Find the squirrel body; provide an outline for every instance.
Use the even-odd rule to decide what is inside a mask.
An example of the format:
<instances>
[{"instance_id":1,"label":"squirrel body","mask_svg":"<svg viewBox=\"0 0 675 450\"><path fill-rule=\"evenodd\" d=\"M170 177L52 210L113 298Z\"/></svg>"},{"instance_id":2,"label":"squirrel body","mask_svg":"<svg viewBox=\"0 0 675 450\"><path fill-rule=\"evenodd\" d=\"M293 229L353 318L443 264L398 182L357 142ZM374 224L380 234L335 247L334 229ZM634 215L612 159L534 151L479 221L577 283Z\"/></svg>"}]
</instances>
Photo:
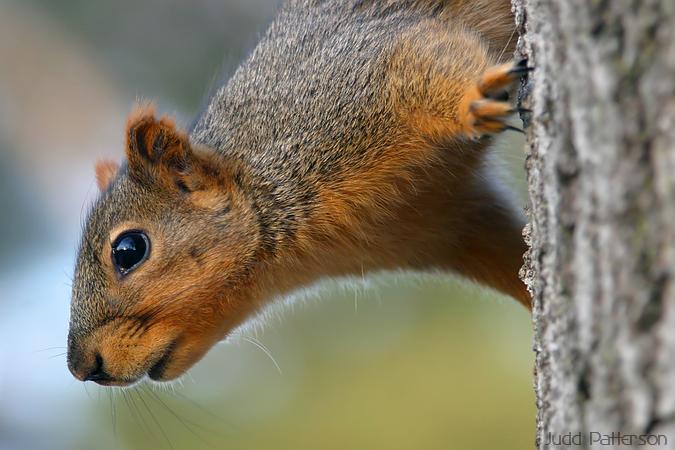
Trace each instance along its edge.
<instances>
[{"instance_id":1,"label":"squirrel body","mask_svg":"<svg viewBox=\"0 0 675 450\"><path fill-rule=\"evenodd\" d=\"M382 270L453 271L510 295L529 307L529 296L518 276L525 247L521 234L524 218L488 160L491 136L510 127L505 122L514 109L502 96L527 68L511 62L514 27L509 0L312 1L297 0L286 3L257 47L226 84L215 93L187 135L166 118L157 119L151 106L138 107L127 120L126 161L121 167L108 161L96 165L101 195L87 219L75 273L68 350L69 367L77 378L109 385L127 385L147 374L155 380L170 380L182 374L216 342L274 298L324 277L356 275Z\"/></svg>"}]
</instances>

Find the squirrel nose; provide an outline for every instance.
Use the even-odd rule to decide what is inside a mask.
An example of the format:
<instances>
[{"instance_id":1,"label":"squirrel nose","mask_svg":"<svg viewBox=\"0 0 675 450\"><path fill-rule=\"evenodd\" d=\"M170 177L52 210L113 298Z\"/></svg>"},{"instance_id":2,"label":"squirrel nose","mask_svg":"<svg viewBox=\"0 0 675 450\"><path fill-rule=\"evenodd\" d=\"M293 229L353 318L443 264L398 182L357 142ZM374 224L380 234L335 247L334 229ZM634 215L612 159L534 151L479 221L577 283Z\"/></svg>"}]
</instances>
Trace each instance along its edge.
<instances>
[{"instance_id":1,"label":"squirrel nose","mask_svg":"<svg viewBox=\"0 0 675 450\"><path fill-rule=\"evenodd\" d=\"M103 356L98 352L94 353L93 358L91 356L83 354L83 351L72 344L69 349L68 356L69 368L72 374L78 379L82 381L101 381L110 379L110 375L105 372Z\"/></svg>"},{"instance_id":2,"label":"squirrel nose","mask_svg":"<svg viewBox=\"0 0 675 450\"><path fill-rule=\"evenodd\" d=\"M84 378L83 381L97 381L104 380L110 378L103 368L104 364L103 358L99 352L95 354L94 364Z\"/></svg>"}]
</instances>

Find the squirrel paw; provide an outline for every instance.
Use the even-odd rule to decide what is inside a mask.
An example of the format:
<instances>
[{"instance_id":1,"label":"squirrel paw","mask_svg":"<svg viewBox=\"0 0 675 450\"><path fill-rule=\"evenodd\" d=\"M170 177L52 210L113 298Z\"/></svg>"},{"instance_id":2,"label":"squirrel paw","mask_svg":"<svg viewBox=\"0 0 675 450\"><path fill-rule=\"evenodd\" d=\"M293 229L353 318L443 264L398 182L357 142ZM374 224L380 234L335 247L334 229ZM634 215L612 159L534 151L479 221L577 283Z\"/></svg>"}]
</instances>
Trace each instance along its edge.
<instances>
[{"instance_id":1,"label":"squirrel paw","mask_svg":"<svg viewBox=\"0 0 675 450\"><path fill-rule=\"evenodd\" d=\"M508 130L522 132L524 131L506 123L506 119L515 112L527 112L527 110L514 108L509 101L509 90L522 75L532 70L527 64L527 60L524 59L516 63L512 62L491 67L485 71L477 83L470 89L465 98L465 116L464 120L467 134L475 138L488 134L493 134Z\"/></svg>"}]
</instances>

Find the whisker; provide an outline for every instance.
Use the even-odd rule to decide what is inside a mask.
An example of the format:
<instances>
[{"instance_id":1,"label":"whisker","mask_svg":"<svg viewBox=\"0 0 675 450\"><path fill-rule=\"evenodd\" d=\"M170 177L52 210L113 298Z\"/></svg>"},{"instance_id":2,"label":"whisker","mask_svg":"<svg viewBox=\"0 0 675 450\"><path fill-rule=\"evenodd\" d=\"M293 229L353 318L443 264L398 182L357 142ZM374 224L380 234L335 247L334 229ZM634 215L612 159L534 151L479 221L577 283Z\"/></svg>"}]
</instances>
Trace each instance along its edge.
<instances>
[{"instance_id":1,"label":"whisker","mask_svg":"<svg viewBox=\"0 0 675 450\"><path fill-rule=\"evenodd\" d=\"M85 382L81 384L83 386L86 393L88 397L92 402L93 400L93 398L89 392L87 387L87 383Z\"/></svg>"},{"instance_id":2,"label":"whisker","mask_svg":"<svg viewBox=\"0 0 675 450\"><path fill-rule=\"evenodd\" d=\"M210 418L215 419L213 426L219 426L224 424L224 419L220 417L211 411L205 408L190 398L174 390L171 393L185 400L190 403L198 409L203 412L210 416ZM221 431L194 421L189 419L184 419L196 427L201 429L212 434L220 436L227 436L227 434ZM152 386L149 387L152 389Z\"/></svg>"},{"instance_id":3,"label":"whisker","mask_svg":"<svg viewBox=\"0 0 675 450\"><path fill-rule=\"evenodd\" d=\"M89 203L87 200L84 200L81 205L80 214L80 222L84 224L84 209L86 204ZM94 181L92 180L89 185L84 199L88 199L91 192L91 190L94 185Z\"/></svg>"},{"instance_id":4,"label":"whisker","mask_svg":"<svg viewBox=\"0 0 675 450\"><path fill-rule=\"evenodd\" d=\"M70 282L72 287L72 283L74 280L73 276L68 273L66 269L63 269L63 273Z\"/></svg>"},{"instance_id":5,"label":"whisker","mask_svg":"<svg viewBox=\"0 0 675 450\"><path fill-rule=\"evenodd\" d=\"M355 286L354 289L354 310L355 314L358 313L358 298L359 290L358 286Z\"/></svg>"},{"instance_id":6,"label":"whisker","mask_svg":"<svg viewBox=\"0 0 675 450\"><path fill-rule=\"evenodd\" d=\"M32 353L36 353L43 352L51 350L58 350L67 349L67 347L63 346L57 346L55 347L50 347L33 351Z\"/></svg>"},{"instance_id":7,"label":"whisker","mask_svg":"<svg viewBox=\"0 0 675 450\"><path fill-rule=\"evenodd\" d=\"M48 357L48 359L51 359L64 356L68 353L66 352L64 352L59 354L53 355Z\"/></svg>"},{"instance_id":8,"label":"whisker","mask_svg":"<svg viewBox=\"0 0 675 450\"><path fill-rule=\"evenodd\" d=\"M171 449L175 450L163 427L161 425L159 421L154 414L141 394L140 390L136 390L137 394L142 403L145 407L154 423L159 429L164 438Z\"/></svg>"},{"instance_id":9,"label":"whisker","mask_svg":"<svg viewBox=\"0 0 675 450\"><path fill-rule=\"evenodd\" d=\"M210 447L214 448L211 442L208 441L198 433L192 429L189 425L190 424L203 429L207 431L212 431L207 428L202 427L202 426L187 419L182 417L178 414L162 400L158 393L157 393L151 389L146 387L145 391L158 403L162 406L173 416L192 434L201 441Z\"/></svg>"},{"instance_id":10,"label":"whisker","mask_svg":"<svg viewBox=\"0 0 675 450\"><path fill-rule=\"evenodd\" d=\"M132 394L133 390L130 390L127 398L126 392L123 390L121 391L129 409L134 417L135 421L146 434L151 437L151 439L155 440L157 439L148 426L146 422L134 400Z\"/></svg>"},{"instance_id":11,"label":"whisker","mask_svg":"<svg viewBox=\"0 0 675 450\"><path fill-rule=\"evenodd\" d=\"M497 59L497 61L501 61L501 59L512 40L516 32L516 29L514 25L514 28L508 40Z\"/></svg>"},{"instance_id":12,"label":"whisker","mask_svg":"<svg viewBox=\"0 0 675 450\"><path fill-rule=\"evenodd\" d=\"M268 357L273 363L280 375L284 375L279 365L273 356L268 348L261 342L255 338L241 335L240 337L247 342L248 342L255 346L267 355Z\"/></svg>"},{"instance_id":13,"label":"whisker","mask_svg":"<svg viewBox=\"0 0 675 450\"><path fill-rule=\"evenodd\" d=\"M219 422L223 422L225 420L212 411L200 404L194 400L178 391L173 390L173 394L186 401L192 404L196 408L215 419Z\"/></svg>"},{"instance_id":14,"label":"whisker","mask_svg":"<svg viewBox=\"0 0 675 450\"><path fill-rule=\"evenodd\" d=\"M115 444L115 448L119 448L119 442L117 432L117 416L116 412L115 403L113 399L113 393L112 389L107 389L107 393L109 401L111 414L112 427Z\"/></svg>"},{"instance_id":15,"label":"whisker","mask_svg":"<svg viewBox=\"0 0 675 450\"><path fill-rule=\"evenodd\" d=\"M134 417L135 421L139 422L135 412L132 408L128 398L124 389L123 389L119 392L121 392L123 400L127 406L127 407L131 413Z\"/></svg>"},{"instance_id":16,"label":"whisker","mask_svg":"<svg viewBox=\"0 0 675 450\"><path fill-rule=\"evenodd\" d=\"M127 406L127 408L131 413L134 423L138 425L143 431L143 433L149 435L147 436L152 436L148 430L144 425L145 421L141 419L137 413L137 409L134 407L136 406L129 398L131 395L131 391L127 397L126 389L119 389L122 394L122 398Z\"/></svg>"}]
</instances>

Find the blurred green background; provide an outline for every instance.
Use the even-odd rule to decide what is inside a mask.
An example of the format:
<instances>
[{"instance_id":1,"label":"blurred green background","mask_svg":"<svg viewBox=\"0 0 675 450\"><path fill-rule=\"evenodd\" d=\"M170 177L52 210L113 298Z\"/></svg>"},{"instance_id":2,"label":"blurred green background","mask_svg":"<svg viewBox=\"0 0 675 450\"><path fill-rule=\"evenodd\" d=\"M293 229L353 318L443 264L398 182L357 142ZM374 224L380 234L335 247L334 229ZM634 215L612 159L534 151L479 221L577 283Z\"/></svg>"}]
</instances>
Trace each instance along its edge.
<instances>
[{"instance_id":1,"label":"blurred green background","mask_svg":"<svg viewBox=\"0 0 675 450\"><path fill-rule=\"evenodd\" d=\"M211 448L246 449L532 449L535 411L532 386L531 324L529 314L514 301L450 277L386 274L368 280L328 281L270 312L217 347L181 381L168 387L146 384L131 390L111 390L75 381L66 369L65 352L70 281L81 220L96 193L92 165L98 156L122 157L122 130L127 113L137 99L154 99L160 111L173 114L187 127L212 87L246 55L273 16L277 3L266 0L121 1L61 0L0 0L0 367L0 450ZM522 153L517 140L498 152L513 186L523 195Z\"/></svg>"}]
</instances>

